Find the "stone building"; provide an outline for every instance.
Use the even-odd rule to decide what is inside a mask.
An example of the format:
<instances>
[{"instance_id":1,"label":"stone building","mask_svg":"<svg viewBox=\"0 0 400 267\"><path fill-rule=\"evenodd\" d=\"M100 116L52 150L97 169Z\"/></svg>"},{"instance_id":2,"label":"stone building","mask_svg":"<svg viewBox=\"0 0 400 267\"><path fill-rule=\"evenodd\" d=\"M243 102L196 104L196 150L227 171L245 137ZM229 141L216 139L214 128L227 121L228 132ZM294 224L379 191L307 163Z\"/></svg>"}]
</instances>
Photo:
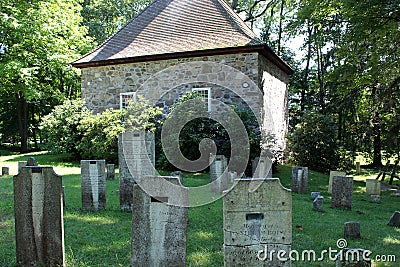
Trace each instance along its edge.
<instances>
[{"instance_id":1,"label":"stone building","mask_svg":"<svg viewBox=\"0 0 400 267\"><path fill-rule=\"evenodd\" d=\"M134 99L139 95L166 109L173 105L182 96L188 92L197 91L208 101L209 111L213 109L213 100L218 100L227 104L246 105L252 109L262 125L263 133L273 133L277 140L278 150L283 150L285 146L284 136L287 130L288 121L287 104L287 92L288 76L294 71L283 61L264 43L255 34L241 19L224 0L155 0L115 34L93 51L72 63L76 67L82 69L82 97L90 109L97 113L109 108L123 108L128 99Z\"/></svg>"}]
</instances>

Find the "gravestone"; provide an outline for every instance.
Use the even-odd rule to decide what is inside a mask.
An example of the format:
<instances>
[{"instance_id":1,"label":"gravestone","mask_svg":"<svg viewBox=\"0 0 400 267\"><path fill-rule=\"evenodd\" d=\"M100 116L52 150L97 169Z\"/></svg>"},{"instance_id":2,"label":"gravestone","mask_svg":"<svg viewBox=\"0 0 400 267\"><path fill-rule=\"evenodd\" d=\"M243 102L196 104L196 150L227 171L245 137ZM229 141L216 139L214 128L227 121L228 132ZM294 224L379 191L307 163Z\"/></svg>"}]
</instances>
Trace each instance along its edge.
<instances>
[{"instance_id":1,"label":"gravestone","mask_svg":"<svg viewBox=\"0 0 400 267\"><path fill-rule=\"evenodd\" d=\"M370 201L373 203L379 203L381 199L380 195L370 195Z\"/></svg>"},{"instance_id":2,"label":"gravestone","mask_svg":"<svg viewBox=\"0 0 400 267\"><path fill-rule=\"evenodd\" d=\"M224 266L290 266L290 261L280 261L276 256L269 259L270 251L284 250L289 255L292 239L292 198L290 190L283 188L279 179L244 178L234 181L238 184L230 190L223 198L224 233Z\"/></svg>"},{"instance_id":3,"label":"gravestone","mask_svg":"<svg viewBox=\"0 0 400 267\"><path fill-rule=\"evenodd\" d=\"M107 208L106 207L106 183L105 164L105 160L81 160L81 175L82 181L81 185L82 195L82 209L95 211Z\"/></svg>"},{"instance_id":4,"label":"gravestone","mask_svg":"<svg viewBox=\"0 0 400 267\"><path fill-rule=\"evenodd\" d=\"M336 176L342 176L342 177L346 176L346 173L345 172L337 171L330 171L329 184L328 189L328 193L332 194L332 187L333 177Z\"/></svg>"},{"instance_id":5,"label":"gravestone","mask_svg":"<svg viewBox=\"0 0 400 267\"><path fill-rule=\"evenodd\" d=\"M323 211L323 201L324 197L320 195L319 195L314 199L313 204L313 210L319 211L319 212Z\"/></svg>"},{"instance_id":6,"label":"gravestone","mask_svg":"<svg viewBox=\"0 0 400 267\"><path fill-rule=\"evenodd\" d=\"M14 176L14 203L15 223L16 245L16 266L65 266L64 259L63 213L62 200L62 177L55 174L52 167L35 167L23 167L18 175Z\"/></svg>"},{"instance_id":7,"label":"gravestone","mask_svg":"<svg viewBox=\"0 0 400 267\"><path fill-rule=\"evenodd\" d=\"M321 195L320 192L311 192L311 200L315 200L317 197Z\"/></svg>"},{"instance_id":8,"label":"gravestone","mask_svg":"<svg viewBox=\"0 0 400 267\"><path fill-rule=\"evenodd\" d=\"M170 175L170 176L177 177L178 177L182 185L183 183L183 175L181 171L173 171L175 172L171 172Z\"/></svg>"},{"instance_id":9,"label":"gravestone","mask_svg":"<svg viewBox=\"0 0 400 267\"><path fill-rule=\"evenodd\" d=\"M292 167L292 192L305 194L307 193L308 181L308 167Z\"/></svg>"},{"instance_id":10,"label":"gravestone","mask_svg":"<svg viewBox=\"0 0 400 267\"><path fill-rule=\"evenodd\" d=\"M221 193L225 190L228 189L228 181L227 164L227 160L225 156L221 155L216 155L215 157L213 156L210 157L210 191L212 192Z\"/></svg>"},{"instance_id":11,"label":"gravestone","mask_svg":"<svg viewBox=\"0 0 400 267\"><path fill-rule=\"evenodd\" d=\"M115 180L115 165L113 164L107 164L107 179L110 180Z\"/></svg>"},{"instance_id":12,"label":"gravestone","mask_svg":"<svg viewBox=\"0 0 400 267\"><path fill-rule=\"evenodd\" d=\"M20 173L21 169L27 165L27 162L25 161L19 161L18 164L18 173Z\"/></svg>"},{"instance_id":13,"label":"gravestone","mask_svg":"<svg viewBox=\"0 0 400 267\"><path fill-rule=\"evenodd\" d=\"M372 267L370 258L371 257L371 253L370 251L359 248L345 248L340 251L336 256L336 267Z\"/></svg>"},{"instance_id":14,"label":"gravestone","mask_svg":"<svg viewBox=\"0 0 400 267\"><path fill-rule=\"evenodd\" d=\"M238 176L236 171L229 171L228 173L229 183L233 184L235 180L236 178L237 180Z\"/></svg>"},{"instance_id":15,"label":"gravestone","mask_svg":"<svg viewBox=\"0 0 400 267\"><path fill-rule=\"evenodd\" d=\"M361 163L360 162L356 162L356 173L359 174L361 173Z\"/></svg>"},{"instance_id":16,"label":"gravestone","mask_svg":"<svg viewBox=\"0 0 400 267\"><path fill-rule=\"evenodd\" d=\"M120 197L120 209L129 213L132 209L133 201L133 185L135 184L135 180L147 175L155 175L155 148L154 133L150 132L141 132L126 132L119 135L118 144L119 169Z\"/></svg>"},{"instance_id":17,"label":"gravestone","mask_svg":"<svg viewBox=\"0 0 400 267\"><path fill-rule=\"evenodd\" d=\"M334 176L333 178L332 189L332 194L331 207L334 208L344 208L351 209L352 207L352 200L353 182L353 178L351 177Z\"/></svg>"},{"instance_id":18,"label":"gravestone","mask_svg":"<svg viewBox=\"0 0 400 267\"><path fill-rule=\"evenodd\" d=\"M366 194L371 195L380 195L381 193L381 185L379 181L380 180L372 179L366 179Z\"/></svg>"},{"instance_id":19,"label":"gravestone","mask_svg":"<svg viewBox=\"0 0 400 267\"><path fill-rule=\"evenodd\" d=\"M360 231L360 223L358 222L345 222L344 225L344 238L355 238L357 239L361 238Z\"/></svg>"},{"instance_id":20,"label":"gravestone","mask_svg":"<svg viewBox=\"0 0 400 267\"><path fill-rule=\"evenodd\" d=\"M252 163L252 168L253 178L272 178L272 160L266 157L255 157Z\"/></svg>"},{"instance_id":21,"label":"gravestone","mask_svg":"<svg viewBox=\"0 0 400 267\"><path fill-rule=\"evenodd\" d=\"M35 158L31 157L26 161L22 161L18 162L18 174L21 171L22 167L29 166L38 166L37 162L36 162Z\"/></svg>"},{"instance_id":22,"label":"gravestone","mask_svg":"<svg viewBox=\"0 0 400 267\"><path fill-rule=\"evenodd\" d=\"M393 215L391 217L387 225L391 226L400 227L400 213L399 211L395 211Z\"/></svg>"},{"instance_id":23,"label":"gravestone","mask_svg":"<svg viewBox=\"0 0 400 267\"><path fill-rule=\"evenodd\" d=\"M179 179L175 177L148 176L142 178L133 187L134 204L132 207L132 227L131 260L131 266L186 266L186 237L188 217L188 209L178 205L188 206L189 202L188 190L180 184ZM151 192L153 196L148 195L146 192ZM175 186L171 187L172 182Z\"/></svg>"},{"instance_id":24,"label":"gravestone","mask_svg":"<svg viewBox=\"0 0 400 267\"><path fill-rule=\"evenodd\" d=\"M9 167L2 167L2 175L9 175Z\"/></svg>"}]
</instances>

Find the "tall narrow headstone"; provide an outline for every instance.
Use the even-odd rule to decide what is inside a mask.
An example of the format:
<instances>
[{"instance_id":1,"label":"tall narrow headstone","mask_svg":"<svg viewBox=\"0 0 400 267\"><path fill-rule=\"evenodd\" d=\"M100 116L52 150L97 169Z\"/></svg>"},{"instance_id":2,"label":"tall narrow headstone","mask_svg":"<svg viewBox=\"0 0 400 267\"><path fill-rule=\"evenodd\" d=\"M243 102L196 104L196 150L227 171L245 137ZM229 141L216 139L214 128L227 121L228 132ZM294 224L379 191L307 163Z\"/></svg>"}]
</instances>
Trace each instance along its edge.
<instances>
[{"instance_id":1,"label":"tall narrow headstone","mask_svg":"<svg viewBox=\"0 0 400 267\"><path fill-rule=\"evenodd\" d=\"M221 193L225 190L228 189L228 179L227 164L227 160L225 156L221 155L217 155L214 157L210 157L210 188L211 192L214 192Z\"/></svg>"},{"instance_id":2,"label":"tall narrow headstone","mask_svg":"<svg viewBox=\"0 0 400 267\"><path fill-rule=\"evenodd\" d=\"M334 176L333 178L332 189L332 194L331 207L334 208L344 208L351 209L352 207L352 200L353 182L353 178L351 177Z\"/></svg>"},{"instance_id":3,"label":"tall narrow headstone","mask_svg":"<svg viewBox=\"0 0 400 267\"><path fill-rule=\"evenodd\" d=\"M134 201L135 205L132 208L132 237L131 266L186 266L186 238L188 215L188 209L182 206L188 206L189 200L187 188L181 186L178 178L174 177L148 176L141 179L139 183L134 185L133 189ZM177 186L171 187L170 182ZM151 196L145 192L151 192Z\"/></svg>"},{"instance_id":4,"label":"tall narrow headstone","mask_svg":"<svg viewBox=\"0 0 400 267\"><path fill-rule=\"evenodd\" d=\"M52 167L23 167L18 175L14 176L14 204L15 222L16 244L16 266L65 266L64 259L64 243L63 220L62 193L62 177L55 174Z\"/></svg>"},{"instance_id":5,"label":"tall narrow headstone","mask_svg":"<svg viewBox=\"0 0 400 267\"><path fill-rule=\"evenodd\" d=\"M119 135L118 144L119 167L120 199L120 207L123 211L132 212L133 198L133 185L135 184L135 180L148 175L155 175L155 148L154 133L141 131L143 132L126 132Z\"/></svg>"},{"instance_id":6,"label":"tall narrow headstone","mask_svg":"<svg viewBox=\"0 0 400 267\"><path fill-rule=\"evenodd\" d=\"M361 173L361 163L360 162L356 162L356 173L359 174Z\"/></svg>"},{"instance_id":7,"label":"tall narrow headstone","mask_svg":"<svg viewBox=\"0 0 400 267\"><path fill-rule=\"evenodd\" d=\"M81 173L82 183L81 187L82 193L82 209L95 211L107 208L106 207L106 185L105 164L105 160L81 160Z\"/></svg>"},{"instance_id":8,"label":"tall narrow headstone","mask_svg":"<svg viewBox=\"0 0 400 267\"><path fill-rule=\"evenodd\" d=\"M2 167L2 175L9 175L9 167Z\"/></svg>"},{"instance_id":9,"label":"tall narrow headstone","mask_svg":"<svg viewBox=\"0 0 400 267\"><path fill-rule=\"evenodd\" d=\"M332 194L332 187L333 177L336 176L342 176L342 177L346 176L346 173L345 172L335 171L330 171L329 184L328 189L328 193Z\"/></svg>"},{"instance_id":10,"label":"tall narrow headstone","mask_svg":"<svg viewBox=\"0 0 400 267\"><path fill-rule=\"evenodd\" d=\"M272 160L266 157L256 157L253 161L252 165L253 173L253 178L272 178Z\"/></svg>"},{"instance_id":11,"label":"tall narrow headstone","mask_svg":"<svg viewBox=\"0 0 400 267\"><path fill-rule=\"evenodd\" d=\"M308 167L292 167L292 192L298 193L305 194L307 193L308 181Z\"/></svg>"},{"instance_id":12,"label":"tall narrow headstone","mask_svg":"<svg viewBox=\"0 0 400 267\"><path fill-rule=\"evenodd\" d=\"M107 180L115 180L115 165L113 164L107 164Z\"/></svg>"},{"instance_id":13,"label":"tall narrow headstone","mask_svg":"<svg viewBox=\"0 0 400 267\"><path fill-rule=\"evenodd\" d=\"M280 261L275 253L271 259L270 256L272 250L278 251L283 250L289 255L291 247L292 237L292 198L290 190L283 188L279 179L275 178L271 179L237 179L237 185L230 190L224 197L223 201L224 231L224 266L228 267L233 266L290 266L290 260L286 261Z\"/></svg>"},{"instance_id":14,"label":"tall narrow headstone","mask_svg":"<svg viewBox=\"0 0 400 267\"><path fill-rule=\"evenodd\" d=\"M379 181L380 180L372 179L366 179L366 194L371 195L380 195L381 193L381 185Z\"/></svg>"}]
</instances>

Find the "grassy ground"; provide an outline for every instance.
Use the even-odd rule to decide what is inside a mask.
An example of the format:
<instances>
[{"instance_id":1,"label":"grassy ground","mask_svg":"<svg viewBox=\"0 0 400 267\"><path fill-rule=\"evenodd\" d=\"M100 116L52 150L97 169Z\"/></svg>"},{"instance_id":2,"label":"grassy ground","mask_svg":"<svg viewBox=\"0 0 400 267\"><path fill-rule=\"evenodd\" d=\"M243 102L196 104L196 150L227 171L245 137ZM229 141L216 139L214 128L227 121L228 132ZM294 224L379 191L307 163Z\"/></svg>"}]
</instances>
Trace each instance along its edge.
<instances>
[{"instance_id":1,"label":"grassy ground","mask_svg":"<svg viewBox=\"0 0 400 267\"><path fill-rule=\"evenodd\" d=\"M343 237L343 223L349 221L357 221L361 223L362 240L348 240L348 247L359 247L373 251L372 258L376 255L396 255L397 263L381 263L375 262L376 266L400 266L400 228L388 227L386 223L395 210L400 210L400 198L396 197L393 192L387 191L382 193L382 200L380 204L370 203L369 198L365 193L365 177L375 177L375 172L370 170L363 170L362 174L354 177L353 210L338 210L329 208L331 197L327 194L328 176L313 171L309 171L309 191L319 191L325 196L324 205L325 211L321 213L312 211L312 204L309 195L293 194L293 243L292 248L300 251L313 249L318 253L330 247L336 249L336 241ZM63 184L66 188L66 207L64 211L65 243L66 258L67 266L129 266L131 227L131 214L119 211L119 198L115 192L119 187L118 178L114 181L107 181L107 210L98 212L85 212L81 211L80 171L78 162L72 162L66 157L62 155L52 155L45 153L35 153L34 156L40 165L52 165L57 173L63 176ZM188 241L187 246L187 260L188 266L223 266L223 252L222 201L219 200L208 205L189 209ZM0 266L15 266L15 248L13 206L13 193L12 176L0 176ZM16 174L18 161L26 160L30 155L6 154L1 150L0 166L10 166L10 174ZM199 174L193 175L185 174L185 186L197 186L208 183L209 178L208 174ZM283 185L290 188L291 167L285 166L279 166L279 172L275 176L280 178ZM293 262L292 266L334 266L333 262L327 260L318 263L302 262Z\"/></svg>"}]
</instances>

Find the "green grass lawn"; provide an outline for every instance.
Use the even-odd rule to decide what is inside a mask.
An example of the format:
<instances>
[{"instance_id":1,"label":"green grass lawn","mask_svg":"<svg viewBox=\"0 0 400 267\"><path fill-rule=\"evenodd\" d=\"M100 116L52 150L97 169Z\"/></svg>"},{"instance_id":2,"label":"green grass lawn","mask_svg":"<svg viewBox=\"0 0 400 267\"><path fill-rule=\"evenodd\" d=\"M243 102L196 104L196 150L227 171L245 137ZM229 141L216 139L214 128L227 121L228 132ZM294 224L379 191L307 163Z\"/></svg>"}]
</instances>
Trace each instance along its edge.
<instances>
[{"instance_id":1,"label":"green grass lawn","mask_svg":"<svg viewBox=\"0 0 400 267\"><path fill-rule=\"evenodd\" d=\"M320 213L312 211L312 203L309 195L293 194L293 241L292 248L300 251L313 249L318 253L330 247L335 250L337 240L343 237L343 223L349 221L357 221L361 223L362 240L348 240L348 247L361 248L367 249L373 252L372 257L376 255L396 255L397 263L376 263L376 266L400 266L400 228L388 227L386 223L395 210L400 210L400 198L396 197L392 192L386 191L382 193L382 201L378 204L369 202L369 198L365 193L365 177L375 177L375 172L365 169L362 174L354 177L353 210L337 210L329 208L330 204L330 197L327 193L328 182L329 176L309 171L309 191L320 191L324 196L324 212ZM80 171L79 162L72 162L66 155L53 155L46 153L34 153L33 155L40 165L52 165L57 173L63 176L63 184L66 188L66 207L64 211L65 244L66 260L67 266L129 266L131 229L131 214L120 211L119 206L119 197L115 191L119 188L118 175L116 180L107 182L107 210L98 212L83 212L81 208ZM223 266L223 253L222 200L220 199L210 204L189 209L189 218L187 244L187 266ZM0 266L15 266L15 246L13 208L13 191L12 176L0 176ZM18 161L26 160L30 155L9 154L0 158L0 165L10 167L10 174L16 174ZM199 186L209 182L209 174L184 174L185 186ZM291 168L287 166L279 166L279 172L274 176L280 178L283 185L290 188L291 178ZM334 266L333 262L327 260L318 263L302 262L293 262L292 266Z\"/></svg>"}]
</instances>

